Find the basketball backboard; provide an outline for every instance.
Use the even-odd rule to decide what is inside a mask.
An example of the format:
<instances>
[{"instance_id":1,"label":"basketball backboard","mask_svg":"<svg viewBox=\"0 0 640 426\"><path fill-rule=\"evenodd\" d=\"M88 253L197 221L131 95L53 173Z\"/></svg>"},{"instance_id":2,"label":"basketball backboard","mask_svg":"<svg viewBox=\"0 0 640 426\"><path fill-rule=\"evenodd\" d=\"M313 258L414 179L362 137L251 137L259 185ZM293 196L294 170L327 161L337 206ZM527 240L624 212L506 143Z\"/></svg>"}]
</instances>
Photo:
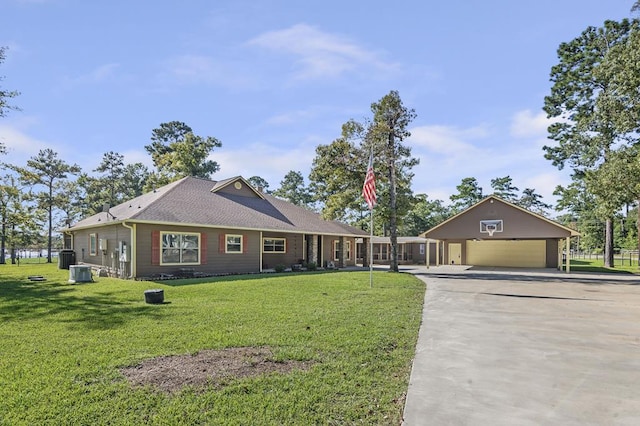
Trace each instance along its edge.
<instances>
[{"instance_id":1,"label":"basketball backboard","mask_svg":"<svg viewBox=\"0 0 640 426\"><path fill-rule=\"evenodd\" d=\"M503 232L503 220L491 219L493 220L480 220L480 232L483 233L489 234L489 236L493 236L494 233L498 233Z\"/></svg>"}]
</instances>

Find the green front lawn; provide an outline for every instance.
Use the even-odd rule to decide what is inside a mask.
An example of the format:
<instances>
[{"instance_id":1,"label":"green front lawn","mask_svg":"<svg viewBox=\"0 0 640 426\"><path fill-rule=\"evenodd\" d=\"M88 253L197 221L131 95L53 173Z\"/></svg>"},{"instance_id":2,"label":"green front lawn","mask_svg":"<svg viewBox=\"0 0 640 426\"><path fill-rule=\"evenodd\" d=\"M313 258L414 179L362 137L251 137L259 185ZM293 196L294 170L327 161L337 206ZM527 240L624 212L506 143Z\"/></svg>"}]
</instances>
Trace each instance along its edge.
<instances>
[{"instance_id":1,"label":"green front lawn","mask_svg":"<svg viewBox=\"0 0 640 426\"><path fill-rule=\"evenodd\" d=\"M100 278L95 283L68 285L68 270L58 270L55 265L38 264L34 265L0 265L0 425L33 424L304 424L399 424L420 322L425 288L422 282L407 274L374 273L374 288L369 288L369 272L343 272L245 276L152 283ZM201 350L249 346L271 346L275 359L310 361L310 369L228 381L226 385L184 389L172 395L150 387L132 387L118 370L156 356L195 353ZM154 305L144 304L144 289L164 288L166 304ZM30 282L28 275L44 275L46 282Z\"/></svg>"},{"instance_id":2,"label":"green front lawn","mask_svg":"<svg viewBox=\"0 0 640 426\"><path fill-rule=\"evenodd\" d=\"M583 272L606 273L639 274L640 270L636 264L630 265L628 259L625 260L624 265L621 259L614 259L614 268L604 267L604 259L591 259L583 258L581 259L571 259L570 263L571 271L574 272Z\"/></svg>"}]
</instances>

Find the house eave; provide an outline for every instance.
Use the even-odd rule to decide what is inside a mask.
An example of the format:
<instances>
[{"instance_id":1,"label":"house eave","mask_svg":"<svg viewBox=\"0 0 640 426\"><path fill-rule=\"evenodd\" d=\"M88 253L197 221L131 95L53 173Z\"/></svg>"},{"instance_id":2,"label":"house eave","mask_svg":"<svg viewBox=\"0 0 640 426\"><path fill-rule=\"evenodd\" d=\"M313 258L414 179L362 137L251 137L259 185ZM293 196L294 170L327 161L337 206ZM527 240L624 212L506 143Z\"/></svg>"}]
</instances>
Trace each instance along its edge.
<instances>
[{"instance_id":1,"label":"house eave","mask_svg":"<svg viewBox=\"0 0 640 426\"><path fill-rule=\"evenodd\" d=\"M365 237L365 235L343 232L345 233L327 232L299 229L300 230L293 230L262 228L247 227L227 225L216 225L196 223L182 223L159 221L133 220L125 220L129 224L141 224L161 226L169 226L188 227L214 229L225 229L243 231L268 232L294 234L301 235L308 234L343 237ZM82 230L122 223L123 221L120 220L104 224L98 224L79 227L65 228L65 231L71 231Z\"/></svg>"}]
</instances>

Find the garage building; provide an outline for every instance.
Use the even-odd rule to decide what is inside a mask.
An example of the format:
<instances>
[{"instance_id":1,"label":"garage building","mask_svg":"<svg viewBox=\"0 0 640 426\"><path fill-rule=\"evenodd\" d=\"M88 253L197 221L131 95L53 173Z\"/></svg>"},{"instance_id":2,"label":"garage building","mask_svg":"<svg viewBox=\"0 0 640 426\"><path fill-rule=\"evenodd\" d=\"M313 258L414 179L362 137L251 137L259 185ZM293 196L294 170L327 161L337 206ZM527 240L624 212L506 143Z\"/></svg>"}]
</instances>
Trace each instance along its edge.
<instances>
[{"instance_id":1,"label":"garage building","mask_svg":"<svg viewBox=\"0 0 640 426\"><path fill-rule=\"evenodd\" d=\"M565 246L569 246L571 237L578 236L578 232L492 195L435 227L421 234L422 237L438 240L437 250L441 251L437 257L442 258L444 264L459 264L480 266L543 268L560 268L564 265L562 252Z\"/></svg>"}]
</instances>

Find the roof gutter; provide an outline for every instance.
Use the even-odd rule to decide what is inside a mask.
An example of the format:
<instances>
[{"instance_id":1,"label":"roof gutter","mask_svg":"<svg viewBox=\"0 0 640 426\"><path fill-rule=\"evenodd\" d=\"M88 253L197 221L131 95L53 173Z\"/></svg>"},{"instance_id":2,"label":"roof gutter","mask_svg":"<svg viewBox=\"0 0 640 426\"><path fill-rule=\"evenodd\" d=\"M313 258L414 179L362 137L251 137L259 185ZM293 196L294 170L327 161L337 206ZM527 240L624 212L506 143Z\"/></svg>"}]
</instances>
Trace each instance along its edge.
<instances>
[{"instance_id":1,"label":"roof gutter","mask_svg":"<svg viewBox=\"0 0 640 426\"><path fill-rule=\"evenodd\" d=\"M130 230L130 260L131 264L130 273L128 278L132 278L136 277L136 264L137 266L136 257L137 248L136 235L136 224L128 225L125 220L121 222L122 226Z\"/></svg>"}]
</instances>

